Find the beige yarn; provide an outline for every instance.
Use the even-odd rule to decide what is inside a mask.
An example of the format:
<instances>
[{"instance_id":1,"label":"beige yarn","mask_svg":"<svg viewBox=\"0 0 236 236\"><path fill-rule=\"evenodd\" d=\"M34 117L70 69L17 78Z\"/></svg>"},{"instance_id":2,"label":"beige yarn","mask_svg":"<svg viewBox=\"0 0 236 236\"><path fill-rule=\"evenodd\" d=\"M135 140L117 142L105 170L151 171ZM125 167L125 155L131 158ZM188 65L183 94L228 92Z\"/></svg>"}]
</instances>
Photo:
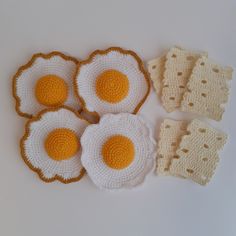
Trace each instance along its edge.
<instances>
[{"instance_id":1,"label":"beige yarn","mask_svg":"<svg viewBox=\"0 0 236 236\"><path fill-rule=\"evenodd\" d=\"M224 107L223 109L222 104L227 102L228 98L229 89L227 84L228 80L232 79L232 75L233 69L230 67L223 67L213 62L205 57L200 57L197 61L187 85L187 89L188 88L183 97L183 100L181 104L181 110L183 111L196 113L218 121L222 119L222 116L224 112Z\"/></svg>"},{"instance_id":2,"label":"beige yarn","mask_svg":"<svg viewBox=\"0 0 236 236\"><path fill-rule=\"evenodd\" d=\"M188 133L183 136L179 146L176 152L179 158L173 158L171 163L170 170L171 175L181 175L194 181L199 184L204 185L208 183L213 175L219 159L218 151L223 147L227 139L227 135L210 127L206 124L198 120L194 120L187 126L187 131Z\"/></svg>"},{"instance_id":3,"label":"beige yarn","mask_svg":"<svg viewBox=\"0 0 236 236\"><path fill-rule=\"evenodd\" d=\"M166 58L163 78L162 99L163 106L167 112L173 112L176 108L180 107L181 101L186 88L186 85L191 74L193 68L197 59L202 55L208 55L205 53L198 53L174 47L167 53Z\"/></svg>"},{"instance_id":4,"label":"beige yarn","mask_svg":"<svg viewBox=\"0 0 236 236\"><path fill-rule=\"evenodd\" d=\"M178 147L182 135L186 133L186 129L187 123L184 121L177 121L169 119L165 119L162 123L160 129L159 140L158 145L157 156L157 160L156 173L159 175L169 175L169 169L171 162L172 158L176 158L176 150Z\"/></svg>"},{"instance_id":5,"label":"beige yarn","mask_svg":"<svg viewBox=\"0 0 236 236\"><path fill-rule=\"evenodd\" d=\"M148 71L150 75L151 80L153 81L153 85L158 96L159 95L160 95L162 88L162 83L164 71L164 69L166 57L165 55L162 56L157 58L149 61L148 64Z\"/></svg>"}]
</instances>

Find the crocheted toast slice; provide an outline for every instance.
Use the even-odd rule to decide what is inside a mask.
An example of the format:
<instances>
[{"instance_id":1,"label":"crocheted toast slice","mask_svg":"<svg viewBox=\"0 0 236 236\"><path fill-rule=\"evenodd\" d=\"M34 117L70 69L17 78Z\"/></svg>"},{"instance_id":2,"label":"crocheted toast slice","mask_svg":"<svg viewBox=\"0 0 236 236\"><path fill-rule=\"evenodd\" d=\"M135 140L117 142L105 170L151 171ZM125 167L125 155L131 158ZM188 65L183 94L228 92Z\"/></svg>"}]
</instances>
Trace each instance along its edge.
<instances>
[{"instance_id":1,"label":"crocheted toast slice","mask_svg":"<svg viewBox=\"0 0 236 236\"><path fill-rule=\"evenodd\" d=\"M193 70L190 78L187 85L187 90L183 96L183 100L181 104L181 110L183 111L196 113L218 121L222 119L222 116L224 112L224 107L223 109L222 104L227 102L228 98L229 90L227 82L232 79L232 75L233 69L230 67L223 67L213 62L204 56L198 59Z\"/></svg>"},{"instance_id":2,"label":"crocheted toast slice","mask_svg":"<svg viewBox=\"0 0 236 236\"><path fill-rule=\"evenodd\" d=\"M188 133L183 136L175 155L179 158L173 158L170 167L170 173L173 175L181 175L194 181L199 184L204 185L208 183L213 175L219 159L218 151L223 147L225 143L227 138L226 134L216 130L204 123L198 120L194 120L187 126L187 131Z\"/></svg>"},{"instance_id":3,"label":"crocheted toast slice","mask_svg":"<svg viewBox=\"0 0 236 236\"><path fill-rule=\"evenodd\" d=\"M179 144L181 137L186 133L186 129L187 123L184 121L177 121L169 119L165 119L162 123L160 129L159 140L158 145L157 156L157 160L156 173L159 175L168 175L169 173L169 169L171 162L172 158L176 158L176 150Z\"/></svg>"},{"instance_id":4,"label":"crocheted toast slice","mask_svg":"<svg viewBox=\"0 0 236 236\"><path fill-rule=\"evenodd\" d=\"M203 55L207 56L207 53L198 53L174 47L170 49L166 56L164 72L163 78L162 97L162 102L164 107L167 112L173 112L176 108L180 107L182 98L186 88L187 83L197 59Z\"/></svg>"},{"instance_id":5,"label":"crocheted toast slice","mask_svg":"<svg viewBox=\"0 0 236 236\"><path fill-rule=\"evenodd\" d=\"M159 95L160 95L162 88L162 83L164 71L164 68L166 56L164 55L162 56L157 58L149 61L148 64L148 71L150 75L151 80L153 81L153 85L155 90L158 96Z\"/></svg>"}]
</instances>

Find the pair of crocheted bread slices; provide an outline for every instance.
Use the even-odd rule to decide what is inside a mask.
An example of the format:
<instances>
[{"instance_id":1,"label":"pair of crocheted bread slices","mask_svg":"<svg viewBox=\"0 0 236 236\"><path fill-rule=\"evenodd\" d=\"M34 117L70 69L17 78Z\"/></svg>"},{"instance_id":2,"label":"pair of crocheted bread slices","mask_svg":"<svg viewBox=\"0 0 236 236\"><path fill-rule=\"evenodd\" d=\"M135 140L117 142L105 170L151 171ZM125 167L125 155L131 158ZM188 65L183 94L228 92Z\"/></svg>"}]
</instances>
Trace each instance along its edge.
<instances>
[{"instance_id":1,"label":"pair of crocheted bread slices","mask_svg":"<svg viewBox=\"0 0 236 236\"><path fill-rule=\"evenodd\" d=\"M228 91L227 80L232 79L232 68L218 65L207 58L207 53L203 52L198 52L200 53L185 50L180 48L174 47L169 50L166 55L157 58L148 62L148 69L155 88L158 95L160 95L164 107L167 112L171 112L178 108L179 108L183 111L191 112L199 114L215 120L220 120L225 109L221 107L222 103L226 103L228 99Z\"/></svg>"},{"instance_id":2,"label":"pair of crocheted bread slices","mask_svg":"<svg viewBox=\"0 0 236 236\"><path fill-rule=\"evenodd\" d=\"M161 125L161 128L158 146L157 168L156 169L157 174L162 175L172 175L191 179L199 184L204 185L208 183L213 175L219 159L218 152L225 144L227 136L223 133L198 120L194 120L188 124L188 122L165 119Z\"/></svg>"}]
</instances>

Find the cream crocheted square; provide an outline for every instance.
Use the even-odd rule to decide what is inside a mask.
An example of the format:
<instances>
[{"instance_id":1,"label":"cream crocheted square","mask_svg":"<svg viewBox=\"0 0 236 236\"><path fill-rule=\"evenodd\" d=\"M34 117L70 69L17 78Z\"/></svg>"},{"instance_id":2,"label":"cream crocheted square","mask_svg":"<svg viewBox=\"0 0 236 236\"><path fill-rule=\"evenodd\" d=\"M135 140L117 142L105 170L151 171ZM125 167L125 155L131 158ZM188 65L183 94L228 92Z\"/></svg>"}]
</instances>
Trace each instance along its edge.
<instances>
[{"instance_id":1,"label":"cream crocheted square","mask_svg":"<svg viewBox=\"0 0 236 236\"><path fill-rule=\"evenodd\" d=\"M178 148L176 152L177 158L173 158L170 167L170 173L173 175L180 175L190 179L202 185L204 185L208 183L213 175L219 159L218 151L223 147L227 139L227 135L210 127L206 124L198 120L194 120L187 126L187 133L182 138Z\"/></svg>"},{"instance_id":2,"label":"cream crocheted square","mask_svg":"<svg viewBox=\"0 0 236 236\"><path fill-rule=\"evenodd\" d=\"M227 84L228 80L232 79L232 75L233 69L230 67L223 67L213 62L205 57L200 57L197 61L187 85L187 89L188 88L183 97L183 100L181 104L181 110L183 111L196 113L218 121L222 119L222 116L224 112L224 107L223 109L222 104L227 102L228 99L229 89Z\"/></svg>"},{"instance_id":3,"label":"cream crocheted square","mask_svg":"<svg viewBox=\"0 0 236 236\"><path fill-rule=\"evenodd\" d=\"M165 119L162 123L160 129L159 140L158 145L157 156L157 160L156 173L159 175L168 175L169 173L169 168L171 163L171 159L176 158L176 149L177 149L182 136L186 133L186 129L187 123L184 121L177 121L169 119Z\"/></svg>"},{"instance_id":4,"label":"cream crocheted square","mask_svg":"<svg viewBox=\"0 0 236 236\"><path fill-rule=\"evenodd\" d=\"M162 56L157 58L149 61L148 64L148 71L150 75L150 77L153 83L153 85L158 96L159 95L160 95L162 88L162 83L164 71L165 61L166 59L166 55L164 55Z\"/></svg>"},{"instance_id":5,"label":"cream crocheted square","mask_svg":"<svg viewBox=\"0 0 236 236\"><path fill-rule=\"evenodd\" d=\"M164 70L162 90L162 102L164 107L167 112L173 112L176 108L180 107L181 101L186 88L186 85L191 74L193 68L197 59L202 55L208 55L205 53L198 53L174 47L170 49L166 56L165 66Z\"/></svg>"}]
</instances>

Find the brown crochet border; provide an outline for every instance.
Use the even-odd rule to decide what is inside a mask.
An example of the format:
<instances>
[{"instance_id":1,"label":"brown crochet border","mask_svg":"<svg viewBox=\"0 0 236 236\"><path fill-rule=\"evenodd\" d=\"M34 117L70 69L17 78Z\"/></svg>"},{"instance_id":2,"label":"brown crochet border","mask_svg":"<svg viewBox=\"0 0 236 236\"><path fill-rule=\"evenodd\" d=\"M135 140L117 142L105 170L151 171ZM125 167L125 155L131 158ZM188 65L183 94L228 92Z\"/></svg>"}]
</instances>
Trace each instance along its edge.
<instances>
[{"instance_id":1,"label":"brown crochet border","mask_svg":"<svg viewBox=\"0 0 236 236\"><path fill-rule=\"evenodd\" d=\"M51 58L54 56L59 56L63 59L67 61L71 61L77 64L80 62L75 58L70 56L68 56L58 51L53 51L47 54L39 53L33 54L33 55L28 63L22 66L18 69L16 73L13 77L12 90L13 96L16 102L15 107L17 113L21 116L27 118L32 118L33 116L33 114L31 114L25 113L20 110L21 99L20 98L17 94L16 88L17 80L24 70L26 70L32 66L36 60L36 59L42 57L40 58L46 59L46 60Z\"/></svg>"},{"instance_id":2,"label":"brown crochet border","mask_svg":"<svg viewBox=\"0 0 236 236\"><path fill-rule=\"evenodd\" d=\"M98 113L96 111L92 112L87 109L86 103L84 98L80 95L78 86L76 80L76 79L80 72L80 68L83 64L84 65L91 63L91 62L96 55L105 55L112 51L116 51L122 54L129 55L133 56L136 60L138 63L139 69L144 75L148 87L147 91L145 95L141 100L132 113L135 114L137 113L147 98L150 92L151 87L150 82L149 75L145 69L144 65L142 61L139 57L134 51L128 50L123 49L119 47L111 47L105 50L96 50L92 53L90 55L86 60L78 62L78 65L77 70L75 74L74 81L74 87L75 93L79 100L82 105L83 109L84 110L88 113L95 116L95 117L99 119L100 117Z\"/></svg>"},{"instance_id":3,"label":"brown crochet border","mask_svg":"<svg viewBox=\"0 0 236 236\"><path fill-rule=\"evenodd\" d=\"M42 180L45 182L49 183L57 180L65 184L66 184L79 181L84 175L86 171L85 170L83 167L79 175L80 176L69 179L64 179L63 177L56 175L54 177L50 178L46 178L43 174L42 170L33 166L28 159L26 154L25 152L24 143L28 138L30 134L30 127L31 123L36 122L34 121L39 121L45 113L52 111L58 111L63 108L72 112L79 118L83 120L84 120L90 124L90 122L83 117L77 112L71 108L67 106L59 106L61 107L53 108L49 108L45 109L40 112L34 117L30 119L26 122L25 129L25 133L23 137L21 138L20 143L20 149L21 155L23 160L29 168L33 171L37 173L41 180Z\"/></svg>"}]
</instances>

